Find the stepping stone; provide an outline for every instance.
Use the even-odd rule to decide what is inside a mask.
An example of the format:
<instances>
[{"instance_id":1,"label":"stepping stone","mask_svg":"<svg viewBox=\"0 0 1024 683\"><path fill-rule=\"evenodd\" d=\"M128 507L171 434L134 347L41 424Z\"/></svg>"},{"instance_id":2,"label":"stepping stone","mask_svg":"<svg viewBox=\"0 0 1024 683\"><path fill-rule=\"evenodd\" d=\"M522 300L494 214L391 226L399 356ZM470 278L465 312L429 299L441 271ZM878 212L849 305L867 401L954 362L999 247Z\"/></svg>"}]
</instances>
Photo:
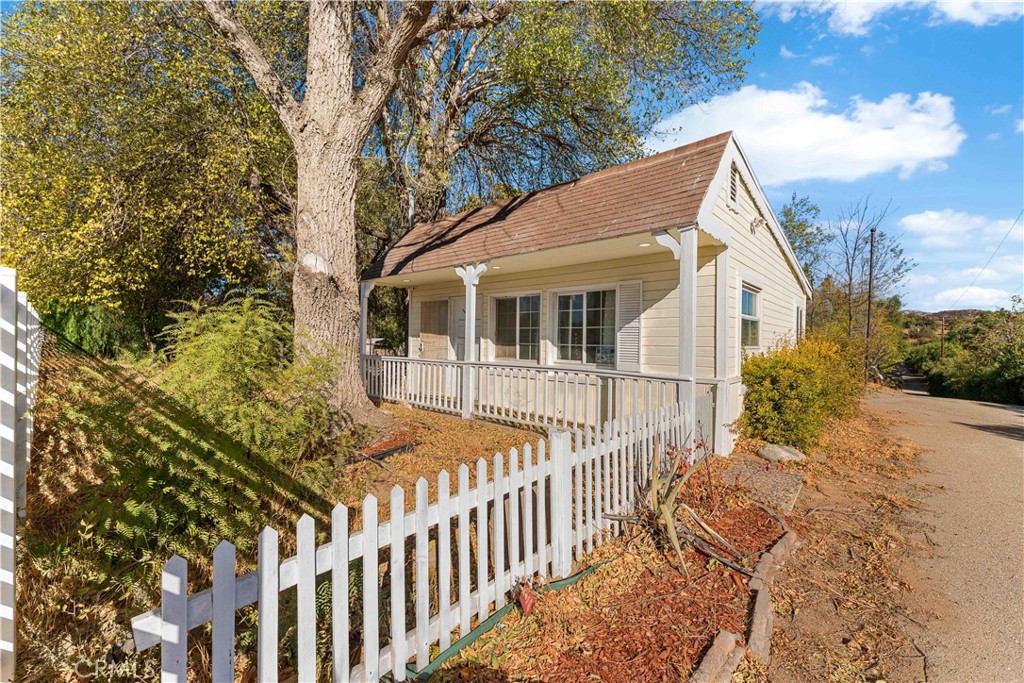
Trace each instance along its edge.
<instances>
[{"instance_id":1,"label":"stepping stone","mask_svg":"<svg viewBox=\"0 0 1024 683\"><path fill-rule=\"evenodd\" d=\"M750 490L752 497L785 516L791 513L804 484L803 475L774 469L772 466L754 461L738 461L723 473L723 480L732 483L737 483Z\"/></svg>"}]
</instances>

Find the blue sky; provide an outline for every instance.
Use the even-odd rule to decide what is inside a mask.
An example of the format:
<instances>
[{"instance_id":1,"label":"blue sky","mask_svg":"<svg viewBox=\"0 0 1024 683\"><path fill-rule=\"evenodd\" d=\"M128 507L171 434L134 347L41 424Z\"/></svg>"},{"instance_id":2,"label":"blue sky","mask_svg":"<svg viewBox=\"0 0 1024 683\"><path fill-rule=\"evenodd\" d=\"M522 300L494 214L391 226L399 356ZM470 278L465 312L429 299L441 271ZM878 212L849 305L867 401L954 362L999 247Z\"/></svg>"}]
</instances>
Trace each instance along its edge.
<instances>
[{"instance_id":1,"label":"blue sky","mask_svg":"<svg viewBox=\"0 0 1024 683\"><path fill-rule=\"evenodd\" d=\"M927 310L1005 307L1024 284L1024 218L1013 225L1024 204L1024 0L996 1L841 2L810 0L806 2L758 2L763 27L743 89L668 117L662 123L664 134L648 144L656 152L729 129L734 130L777 213L794 192L809 195L821 208L824 221L867 195L879 208L891 200L891 214L883 228L900 238L909 257L918 263L901 292L906 308ZM17 3L0 0L0 12L11 11Z\"/></svg>"},{"instance_id":2,"label":"blue sky","mask_svg":"<svg viewBox=\"0 0 1024 683\"><path fill-rule=\"evenodd\" d=\"M1024 278L1024 218L1010 229L1024 205L1024 2L915 2L813 3L758 3L763 27L744 88L663 120L664 135L650 143L652 150L665 149L727 129L734 130L777 213L794 192L809 195L822 209L823 221L866 195L880 208L891 200L891 213L883 228L901 238L906 254L918 263L902 292L906 308L929 310L1009 306L1011 293L1020 293ZM1008 231L1009 235L987 267L981 270Z\"/></svg>"}]
</instances>

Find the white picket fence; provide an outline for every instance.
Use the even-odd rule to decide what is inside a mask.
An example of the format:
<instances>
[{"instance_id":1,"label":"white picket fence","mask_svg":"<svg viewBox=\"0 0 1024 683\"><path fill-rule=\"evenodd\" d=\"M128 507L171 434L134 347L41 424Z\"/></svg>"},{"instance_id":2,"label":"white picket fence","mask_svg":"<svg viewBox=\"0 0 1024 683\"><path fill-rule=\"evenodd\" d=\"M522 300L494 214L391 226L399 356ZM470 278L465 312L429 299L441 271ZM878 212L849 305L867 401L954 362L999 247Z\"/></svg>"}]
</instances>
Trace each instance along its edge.
<instances>
[{"instance_id":1,"label":"white picket fence","mask_svg":"<svg viewBox=\"0 0 1024 683\"><path fill-rule=\"evenodd\" d=\"M212 679L219 682L235 681L236 610L255 604L258 611L257 664L259 682L277 682L280 672L280 639L283 625L295 630L294 672L300 683L314 682L329 669L333 682L376 681L390 672L396 680L406 680L408 665L418 672L428 665L433 644L443 652L457 639L504 605L522 577L566 577L583 555L620 531L620 523L606 517L633 509L638 488L648 480L653 458L666 456L667 449L684 443L691 424L678 403L622 421L605 422L599 430L552 431L547 443L526 444L520 453L496 454L490 464L484 459L476 461L476 485L470 488L470 468L460 465L455 496L448 471L438 474L436 500L430 504L426 479L415 484L415 510L405 513L405 491L397 485L391 492L389 520L379 522L378 501L372 494L363 500L361 530L349 530L349 509L339 504L332 512L329 542L316 547L314 519L303 515L296 527L297 555L280 561L278 532L268 526L259 535L257 570L237 577L235 547L224 540L213 553L213 587L189 596L187 561L173 556L163 568L161 608L131 619L135 644L138 651L161 645L161 681L186 681L189 631L212 622ZM316 577L329 577L332 592L329 614L316 615ZM329 655L318 659L317 633L330 626ZM359 585L349 586L352 569L361 570ZM281 602L295 606L291 613L281 613Z\"/></svg>"},{"instance_id":2,"label":"white picket fence","mask_svg":"<svg viewBox=\"0 0 1024 683\"><path fill-rule=\"evenodd\" d=\"M0 267L0 681L14 681L16 665L16 547L18 518L25 515L25 481L30 455L33 420L32 414L42 346L42 333L39 318L24 292L17 291L17 273L13 269Z\"/></svg>"}]
</instances>

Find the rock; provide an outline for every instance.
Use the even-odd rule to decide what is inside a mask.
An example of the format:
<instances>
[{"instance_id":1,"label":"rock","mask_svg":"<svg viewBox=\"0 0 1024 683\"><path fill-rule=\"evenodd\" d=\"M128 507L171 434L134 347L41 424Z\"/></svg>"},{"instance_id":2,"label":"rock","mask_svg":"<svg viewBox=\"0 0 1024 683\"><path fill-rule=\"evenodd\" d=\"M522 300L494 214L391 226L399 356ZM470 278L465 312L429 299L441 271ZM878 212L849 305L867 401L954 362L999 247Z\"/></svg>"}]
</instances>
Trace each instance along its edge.
<instances>
[{"instance_id":1,"label":"rock","mask_svg":"<svg viewBox=\"0 0 1024 683\"><path fill-rule=\"evenodd\" d=\"M727 631L721 630L716 637L697 670L690 676L689 683L714 683L720 680L723 676L728 679L739 662L738 658L734 663L730 662L730 655L735 649L740 638L738 634ZM731 664L733 665L733 669L726 669Z\"/></svg>"},{"instance_id":2,"label":"rock","mask_svg":"<svg viewBox=\"0 0 1024 683\"><path fill-rule=\"evenodd\" d=\"M766 664L770 664L770 650L773 627L773 620L774 612L769 590L763 589L758 591L751 620L750 634L746 644L751 656Z\"/></svg>"},{"instance_id":3,"label":"rock","mask_svg":"<svg viewBox=\"0 0 1024 683\"><path fill-rule=\"evenodd\" d=\"M806 456L801 452L793 448L774 444L768 444L758 449L757 455L766 460L773 462L784 462L805 460Z\"/></svg>"}]
</instances>

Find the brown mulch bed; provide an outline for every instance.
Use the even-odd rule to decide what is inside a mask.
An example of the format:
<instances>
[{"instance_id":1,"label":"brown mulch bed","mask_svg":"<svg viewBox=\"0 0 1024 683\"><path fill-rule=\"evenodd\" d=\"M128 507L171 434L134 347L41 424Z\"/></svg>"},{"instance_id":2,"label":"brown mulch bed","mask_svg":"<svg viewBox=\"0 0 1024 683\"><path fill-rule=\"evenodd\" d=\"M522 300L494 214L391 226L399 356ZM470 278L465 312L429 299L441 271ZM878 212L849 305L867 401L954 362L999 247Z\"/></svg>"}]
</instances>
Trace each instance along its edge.
<instances>
[{"instance_id":1,"label":"brown mulch bed","mask_svg":"<svg viewBox=\"0 0 1024 683\"><path fill-rule=\"evenodd\" d=\"M543 435L536 431L511 427L478 420L465 420L461 417L385 403L381 408L389 413L396 424L387 434L375 436L351 455L348 462L339 469L336 483L337 501L349 506L354 519L360 519L363 497L372 493L379 501L380 520L389 517L389 496L395 485L405 488L405 503L407 512L415 507L415 484L421 477L427 479L430 502L437 500L437 474L446 470L450 476L452 495L457 491L457 477L460 464L469 466L470 486L475 486L477 459L484 458L488 464L488 476L493 477L493 456L497 453L504 453L506 473L508 469L508 455L513 448L520 452L519 461L522 468L522 448L528 442L534 449ZM370 456L388 448L412 443L413 448L394 453L378 460Z\"/></svg>"},{"instance_id":2,"label":"brown mulch bed","mask_svg":"<svg viewBox=\"0 0 1024 683\"><path fill-rule=\"evenodd\" d=\"M682 681L694 669L720 628L745 633L750 596L744 576L689 548L685 553L688 575L680 571L673 551L657 548L649 535L642 533L631 536L627 535L610 541L582 560L581 567L607 562L574 585L552 592L540 591L538 601L529 617L515 609L495 628L450 660L432 681L556 681L560 683L591 681ZM685 501L746 557L741 563L751 569L762 552L782 533L778 523L756 505L739 487L725 484L717 474L723 464L715 462L708 473L691 478Z\"/></svg>"}]
</instances>

